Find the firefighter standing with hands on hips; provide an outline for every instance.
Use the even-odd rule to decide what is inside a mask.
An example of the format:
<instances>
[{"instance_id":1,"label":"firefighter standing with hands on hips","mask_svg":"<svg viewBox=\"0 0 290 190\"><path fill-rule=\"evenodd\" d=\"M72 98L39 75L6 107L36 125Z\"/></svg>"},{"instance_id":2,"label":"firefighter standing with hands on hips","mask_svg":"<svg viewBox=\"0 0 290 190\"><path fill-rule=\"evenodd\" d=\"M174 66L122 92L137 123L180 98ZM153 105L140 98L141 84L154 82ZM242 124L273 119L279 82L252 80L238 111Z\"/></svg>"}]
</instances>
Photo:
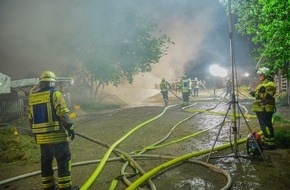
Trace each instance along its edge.
<instances>
[{"instance_id":1,"label":"firefighter standing with hands on hips","mask_svg":"<svg viewBox=\"0 0 290 190\"><path fill-rule=\"evenodd\" d=\"M263 149L272 149L272 150L276 148L276 146L274 136L274 130L272 120L273 115L276 110L275 103L275 98L274 96L276 92L276 86L274 82L270 80L270 69L265 67L260 67L257 72L259 81L260 82L258 86L252 91L250 93L254 98L255 96L255 101L253 102L252 111L256 112L257 117L264 137L264 144Z\"/></svg>"},{"instance_id":2,"label":"firefighter standing with hands on hips","mask_svg":"<svg viewBox=\"0 0 290 190\"><path fill-rule=\"evenodd\" d=\"M52 190L56 189L63 190L71 190L80 189L77 187L72 187L71 178L71 155L69 145L67 138L70 137L71 141L75 138L74 126L68 117L69 110L61 92L60 92L55 89L56 77L54 73L50 71L45 71L40 75L39 89L31 93L29 97L29 121L32 129L32 133L35 135L36 143L40 145L41 159L41 182L43 190ZM58 187L57 189L52 166L54 157L56 159L58 170Z\"/></svg>"}]
</instances>

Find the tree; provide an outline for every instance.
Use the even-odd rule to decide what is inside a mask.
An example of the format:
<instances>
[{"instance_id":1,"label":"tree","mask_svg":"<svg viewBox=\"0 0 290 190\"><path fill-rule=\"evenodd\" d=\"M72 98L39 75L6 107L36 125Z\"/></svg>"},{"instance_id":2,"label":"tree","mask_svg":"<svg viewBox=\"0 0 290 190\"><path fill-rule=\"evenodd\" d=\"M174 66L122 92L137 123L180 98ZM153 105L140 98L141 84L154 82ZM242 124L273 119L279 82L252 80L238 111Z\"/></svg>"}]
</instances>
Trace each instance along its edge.
<instances>
[{"instance_id":1,"label":"tree","mask_svg":"<svg viewBox=\"0 0 290 190\"><path fill-rule=\"evenodd\" d=\"M244 35L248 35L251 39L253 43L257 45L257 48L255 49L256 55L256 59L260 61L263 57L263 64L268 67L272 70L273 74L277 73L280 68L283 74L289 78L290 78L289 64L290 58L290 4L288 0L283 1L269 0L238 0L234 5L234 9L237 16L237 24L235 25L238 32Z\"/></svg>"},{"instance_id":2,"label":"tree","mask_svg":"<svg viewBox=\"0 0 290 190\"><path fill-rule=\"evenodd\" d=\"M160 58L166 54L167 48L167 44L171 41L166 35L156 32L157 27L153 20L146 17L143 17L135 14L133 10L129 10L121 16L115 13L105 17L100 13L93 15L85 15L86 24L82 28L82 34L78 36L76 43L78 47L76 55L81 63L86 74L82 80L78 80L79 85L90 87L90 96L91 100L95 100L105 86L110 84L117 86L124 80L132 84L134 76L138 74L151 71L151 65L159 62Z\"/></svg>"}]
</instances>

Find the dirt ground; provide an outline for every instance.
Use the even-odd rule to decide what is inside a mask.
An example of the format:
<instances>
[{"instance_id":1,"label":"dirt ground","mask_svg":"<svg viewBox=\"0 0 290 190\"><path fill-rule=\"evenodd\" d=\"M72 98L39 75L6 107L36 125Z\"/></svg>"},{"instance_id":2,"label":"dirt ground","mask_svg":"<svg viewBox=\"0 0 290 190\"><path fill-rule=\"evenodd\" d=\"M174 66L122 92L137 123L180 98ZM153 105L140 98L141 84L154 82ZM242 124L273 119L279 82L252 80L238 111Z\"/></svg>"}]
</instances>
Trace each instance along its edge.
<instances>
[{"instance_id":1,"label":"dirt ground","mask_svg":"<svg viewBox=\"0 0 290 190\"><path fill-rule=\"evenodd\" d=\"M94 113L87 113L82 110L75 110L78 117L75 120L77 136L70 144L72 155L72 163L81 165L72 168L72 180L75 185L82 186L90 177L94 173L100 162L108 150L107 146L115 145L117 150L129 154L144 151L143 155L149 155L149 158L136 158L136 161L142 168L146 172L166 162L165 156L172 156L176 157L206 149L211 149L216 141L215 147L225 143L234 136L231 132L231 117L226 118L227 124L221 127L214 127L223 120L224 116L213 114L196 114L195 110L205 110L213 107L219 102L202 97L195 98L192 107L188 108L189 112L182 109L179 98L171 97L170 105L176 105L169 108L161 115L164 110L160 93L144 102L144 104L137 107L133 106L120 109ZM290 188L290 149L280 149L269 151L263 151L263 157L246 157L245 144L239 144L237 153L229 148L217 152L213 152L209 158L206 154L191 158L191 160L205 161L210 158L208 163L220 168L230 174L232 181L232 189L254 189L285 190ZM227 182L225 176L213 170L195 163L185 163L176 165L154 176L152 180L157 189L177 190L198 189L221 189ZM31 190L40 189L40 174L25 177L2 184L6 180L24 174L32 174L32 172L39 171L39 163L33 164L8 164L0 166L0 189L11 190ZM109 160L102 169L96 181L91 185L90 189L97 190L106 190L110 188L111 183L114 178L119 179L125 160L114 160L121 152L112 152L109 156ZM159 148L143 150L154 143L167 136L171 132L169 137L165 138L160 144L168 143L205 129L210 129L203 133ZM213 111L222 112L227 111L228 105L226 101L222 101ZM290 112L288 108L278 108L278 112L287 118ZM244 136L249 132L241 120L240 134ZM123 190L127 186L120 180L115 189ZM258 130L255 119L247 119L253 124L251 130ZM127 179L132 182L141 176L137 174ZM133 173L136 171L126 166L125 173ZM241 102L240 104L247 107L250 102ZM84 165L83 161L90 161ZM149 189L145 185L143 189ZM116 145L117 141L121 143Z\"/></svg>"}]
</instances>

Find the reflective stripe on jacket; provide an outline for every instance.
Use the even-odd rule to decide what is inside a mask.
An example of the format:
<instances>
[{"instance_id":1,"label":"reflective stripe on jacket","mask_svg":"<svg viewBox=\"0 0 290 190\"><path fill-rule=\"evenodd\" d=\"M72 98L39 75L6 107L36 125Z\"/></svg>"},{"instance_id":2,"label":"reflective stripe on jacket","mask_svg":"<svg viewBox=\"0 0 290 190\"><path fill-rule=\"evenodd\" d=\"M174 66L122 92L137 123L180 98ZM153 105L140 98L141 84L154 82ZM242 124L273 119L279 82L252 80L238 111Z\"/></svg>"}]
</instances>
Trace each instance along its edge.
<instances>
[{"instance_id":1,"label":"reflective stripe on jacket","mask_svg":"<svg viewBox=\"0 0 290 190\"><path fill-rule=\"evenodd\" d=\"M32 131L34 134L39 133L43 133L60 130L59 129L59 122L54 110L54 109L51 103L52 102L51 97L51 91L44 91L46 92L41 92L35 93L30 95L29 100L29 105L31 108L32 112L31 112L33 120L32 125Z\"/></svg>"},{"instance_id":2,"label":"reflective stripe on jacket","mask_svg":"<svg viewBox=\"0 0 290 190\"><path fill-rule=\"evenodd\" d=\"M182 79L180 83L181 87L181 92L188 92L189 91L190 83L189 79Z\"/></svg>"},{"instance_id":3,"label":"reflective stripe on jacket","mask_svg":"<svg viewBox=\"0 0 290 190\"><path fill-rule=\"evenodd\" d=\"M29 118L31 123L32 131L36 136L36 140L37 144L49 144L62 142L66 141L67 135L63 127L60 126L59 117L63 116L69 112L64 99L62 95L59 91L55 91L54 88L47 88L47 89L40 91L34 93L30 95L29 100Z\"/></svg>"},{"instance_id":4,"label":"reflective stripe on jacket","mask_svg":"<svg viewBox=\"0 0 290 190\"><path fill-rule=\"evenodd\" d=\"M160 83L160 87L161 91L167 91L168 89L168 82L164 81L163 81Z\"/></svg>"},{"instance_id":5,"label":"reflective stripe on jacket","mask_svg":"<svg viewBox=\"0 0 290 190\"><path fill-rule=\"evenodd\" d=\"M264 112L262 111L271 112L275 112L275 98L274 96L276 92L276 87L275 83L266 79L266 80L260 83L255 89L255 100L253 103L252 111L257 112ZM263 92L259 92L261 88L265 88L265 91Z\"/></svg>"},{"instance_id":6,"label":"reflective stripe on jacket","mask_svg":"<svg viewBox=\"0 0 290 190\"><path fill-rule=\"evenodd\" d=\"M193 81L192 84L192 88L196 88L195 89L199 88L200 83L197 81Z\"/></svg>"}]
</instances>

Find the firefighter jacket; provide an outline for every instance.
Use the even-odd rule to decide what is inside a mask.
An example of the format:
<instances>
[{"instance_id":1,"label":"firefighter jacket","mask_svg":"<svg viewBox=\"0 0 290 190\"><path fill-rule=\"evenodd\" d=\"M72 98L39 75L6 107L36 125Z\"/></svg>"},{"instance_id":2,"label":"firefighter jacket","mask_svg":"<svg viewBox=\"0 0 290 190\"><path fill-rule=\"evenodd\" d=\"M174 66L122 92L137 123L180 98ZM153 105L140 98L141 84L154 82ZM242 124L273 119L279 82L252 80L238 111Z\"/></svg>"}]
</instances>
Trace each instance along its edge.
<instances>
[{"instance_id":1,"label":"firefighter jacket","mask_svg":"<svg viewBox=\"0 0 290 190\"><path fill-rule=\"evenodd\" d=\"M200 82L196 80L195 79L192 83L192 88L197 89L199 88Z\"/></svg>"},{"instance_id":2,"label":"firefighter jacket","mask_svg":"<svg viewBox=\"0 0 290 190\"><path fill-rule=\"evenodd\" d=\"M181 92L189 92L190 87L190 83L189 79L182 79L180 83Z\"/></svg>"},{"instance_id":3,"label":"firefighter jacket","mask_svg":"<svg viewBox=\"0 0 290 190\"><path fill-rule=\"evenodd\" d=\"M61 92L57 91L52 87L47 87L49 88L44 88L34 93L30 94L29 99L29 116L28 116L31 126L33 134L35 134L36 142L38 144L52 144L67 141L67 135L65 130L60 121L60 117L62 117L67 114L68 114L69 110L66 104Z\"/></svg>"},{"instance_id":4,"label":"firefighter jacket","mask_svg":"<svg viewBox=\"0 0 290 190\"><path fill-rule=\"evenodd\" d=\"M228 80L225 85L225 88L231 90L232 88L232 82L229 80Z\"/></svg>"},{"instance_id":5,"label":"firefighter jacket","mask_svg":"<svg viewBox=\"0 0 290 190\"><path fill-rule=\"evenodd\" d=\"M267 79L263 81L255 88L253 95L255 98L255 100L253 104L252 111L257 112L275 112L275 98L274 96L276 92L276 87L275 83Z\"/></svg>"},{"instance_id":6,"label":"firefighter jacket","mask_svg":"<svg viewBox=\"0 0 290 190\"><path fill-rule=\"evenodd\" d=\"M169 87L169 83L166 81L162 81L160 84L160 90L163 91L168 91Z\"/></svg>"}]
</instances>

